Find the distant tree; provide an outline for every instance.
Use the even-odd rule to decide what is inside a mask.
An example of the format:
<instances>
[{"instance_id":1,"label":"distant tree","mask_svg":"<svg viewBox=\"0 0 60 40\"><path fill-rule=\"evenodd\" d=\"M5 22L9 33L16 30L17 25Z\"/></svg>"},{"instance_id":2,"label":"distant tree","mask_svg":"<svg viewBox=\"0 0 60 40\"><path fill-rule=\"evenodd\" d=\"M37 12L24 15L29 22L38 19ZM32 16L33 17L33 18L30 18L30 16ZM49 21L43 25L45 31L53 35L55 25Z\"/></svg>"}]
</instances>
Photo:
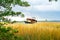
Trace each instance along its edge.
<instances>
[{"instance_id":1,"label":"distant tree","mask_svg":"<svg viewBox=\"0 0 60 40\"><path fill-rule=\"evenodd\" d=\"M45 21L48 21L46 18Z\"/></svg>"},{"instance_id":2,"label":"distant tree","mask_svg":"<svg viewBox=\"0 0 60 40\"><path fill-rule=\"evenodd\" d=\"M3 17L8 16L15 16L22 15L20 16L24 17L24 14L20 12L16 12L12 11L12 9L11 5L16 6L14 5L19 5L25 7L26 7L30 6L28 2L19 0L0 0L0 8L1 9L1 7L4 7L6 9L3 11L0 10L0 18L0 22L1 20L4 21L6 19Z\"/></svg>"}]
</instances>

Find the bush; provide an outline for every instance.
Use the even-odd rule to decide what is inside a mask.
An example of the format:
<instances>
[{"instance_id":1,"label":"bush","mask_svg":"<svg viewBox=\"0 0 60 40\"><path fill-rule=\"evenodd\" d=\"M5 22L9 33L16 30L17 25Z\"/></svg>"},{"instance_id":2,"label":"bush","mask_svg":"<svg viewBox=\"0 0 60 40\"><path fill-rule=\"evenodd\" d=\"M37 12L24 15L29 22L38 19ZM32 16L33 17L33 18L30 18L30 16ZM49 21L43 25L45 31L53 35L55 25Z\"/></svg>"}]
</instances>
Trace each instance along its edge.
<instances>
[{"instance_id":1,"label":"bush","mask_svg":"<svg viewBox=\"0 0 60 40\"><path fill-rule=\"evenodd\" d=\"M7 27L7 29L4 25L3 27L3 24L0 24L0 40L15 40L15 37L18 37L13 34L19 32L15 29L10 28L12 27Z\"/></svg>"}]
</instances>

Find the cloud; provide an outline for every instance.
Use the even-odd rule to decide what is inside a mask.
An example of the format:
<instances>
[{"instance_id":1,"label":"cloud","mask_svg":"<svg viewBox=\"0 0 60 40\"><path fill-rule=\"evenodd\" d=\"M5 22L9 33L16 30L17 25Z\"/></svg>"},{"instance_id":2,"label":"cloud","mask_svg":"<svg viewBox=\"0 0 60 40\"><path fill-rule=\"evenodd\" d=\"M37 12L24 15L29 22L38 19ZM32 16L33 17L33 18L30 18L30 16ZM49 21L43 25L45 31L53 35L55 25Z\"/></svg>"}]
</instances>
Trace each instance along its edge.
<instances>
[{"instance_id":1,"label":"cloud","mask_svg":"<svg viewBox=\"0 0 60 40\"><path fill-rule=\"evenodd\" d=\"M53 2L49 2L48 0L24 0L29 2L31 6L29 7L24 7L16 6L12 9L15 11L20 11L24 13L25 15L25 17L23 18L19 17L11 18L15 20L16 18L16 20L20 20L20 21L24 20L28 17L31 18L32 17L36 17L38 20L46 20L42 18L40 19L40 16L34 14L34 12L39 13L40 11L44 12L45 11L49 12L47 11L60 11L60 0L57 1L59 2L51 1ZM33 14L33 15L32 16L32 14ZM43 17L44 17L44 16L43 15Z\"/></svg>"},{"instance_id":2,"label":"cloud","mask_svg":"<svg viewBox=\"0 0 60 40\"><path fill-rule=\"evenodd\" d=\"M41 11L60 11L60 6L58 2L51 2L50 5L33 5L25 9L28 9L29 11L33 10L32 11L34 10Z\"/></svg>"},{"instance_id":3,"label":"cloud","mask_svg":"<svg viewBox=\"0 0 60 40\"><path fill-rule=\"evenodd\" d=\"M29 0L31 1L27 0L25 0L29 2L27 3L31 3L29 4L33 5L38 3L35 3L39 1L37 0Z\"/></svg>"},{"instance_id":4,"label":"cloud","mask_svg":"<svg viewBox=\"0 0 60 40\"><path fill-rule=\"evenodd\" d=\"M27 1L32 5L51 5L51 2L48 1L50 0L32 0L28 1L30 0L24 0ZM60 5L60 0L58 0L57 3L59 3ZM52 2L55 2L54 0Z\"/></svg>"},{"instance_id":5,"label":"cloud","mask_svg":"<svg viewBox=\"0 0 60 40\"><path fill-rule=\"evenodd\" d=\"M25 1L29 1L27 2L31 3L31 5L30 10L35 9L33 10L44 11L59 11L60 9L60 0L58 0L56 3L55 1L49 2L49 0L29 0L31 1L27 0Z\"/></svg>"},{"instance_id":6,"label":"cloud","mask_svg":"<svg viewBox=\"0 0 60 40\"><path fill-rule=\"evenodd\" d=\"M35 10L40 11L59 11L60 9L60 1L58 0L58 2L53 1L51 2L47 1L49 0L29 0L31 1L27 0L25 0L32 4L30 7L23 7L16 5L15 8L14 6L12 10L17 11L25 12L26 11L31 11ZM40 5L40 3L41 3L41 4Z\"/></svg>"},{"instance_id":7,"label":"cloud","mask_svg":"<svg viewBox=\"0 0 60 40\"><path fill-rule=\"evenodd\" d=\"M27 0L25 1L27 1L32 5L36 5L47 4L48 2L48 0L29 0L31 1Z\"/></svg>"},{"instance_id":8,"label":"cloud","mask_svg":"<svg viewBox=\"0 0 60 40\"><path fill-rule=\"evenodd\" d=\"M36 5L38 6L33 6L33 8L39 11L59 11L60 10L60 6L52 5Z\"/></svg>"}]
</instances>

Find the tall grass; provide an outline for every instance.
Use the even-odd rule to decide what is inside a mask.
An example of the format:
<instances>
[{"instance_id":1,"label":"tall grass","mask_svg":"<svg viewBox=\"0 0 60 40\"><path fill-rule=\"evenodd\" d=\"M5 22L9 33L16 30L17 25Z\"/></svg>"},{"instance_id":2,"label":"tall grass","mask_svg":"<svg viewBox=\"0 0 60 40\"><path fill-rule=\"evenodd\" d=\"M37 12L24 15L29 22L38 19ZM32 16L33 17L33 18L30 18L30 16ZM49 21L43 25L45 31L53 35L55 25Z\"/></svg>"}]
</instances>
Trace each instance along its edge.
<instances>
[{"instance_id":1,"label":"tall grass","mask_svg":"<svg viewBox=\"0 0 60 40\"><path fill-rule=\"evenodd\" d=\"M9 24L5 26L12 26L13 29L17 29L19 32L16 34L14 35L18 35L18 39L16 40L60 40L60 23L59 22L55 23L57 22L43 22L39 23L29 24L23 24L19 23Z\"/></svg>"}]
</instances>

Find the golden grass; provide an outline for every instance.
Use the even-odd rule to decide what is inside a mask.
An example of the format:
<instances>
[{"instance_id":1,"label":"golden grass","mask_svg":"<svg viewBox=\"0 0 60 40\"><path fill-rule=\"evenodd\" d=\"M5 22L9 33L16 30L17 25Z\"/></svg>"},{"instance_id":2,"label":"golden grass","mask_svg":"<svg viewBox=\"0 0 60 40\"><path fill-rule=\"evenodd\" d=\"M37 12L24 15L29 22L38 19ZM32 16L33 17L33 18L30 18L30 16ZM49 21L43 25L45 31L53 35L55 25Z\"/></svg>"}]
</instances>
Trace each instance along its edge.
<instances>
[{"instance_id":1,"label":"golden grass","mask_svg":"<svg viewBox=\"0 0 60 40\"><path fill-rule=\"evenodd\" d=\"M17 35L22 35L26 37L27 39L28 40L60 40L60 22L37 22L39 23L29 24L17 23L5 25L7 26L11 26L13 28L18 30L19 32L18 31Z\"/></svg>"}]
</instances>

